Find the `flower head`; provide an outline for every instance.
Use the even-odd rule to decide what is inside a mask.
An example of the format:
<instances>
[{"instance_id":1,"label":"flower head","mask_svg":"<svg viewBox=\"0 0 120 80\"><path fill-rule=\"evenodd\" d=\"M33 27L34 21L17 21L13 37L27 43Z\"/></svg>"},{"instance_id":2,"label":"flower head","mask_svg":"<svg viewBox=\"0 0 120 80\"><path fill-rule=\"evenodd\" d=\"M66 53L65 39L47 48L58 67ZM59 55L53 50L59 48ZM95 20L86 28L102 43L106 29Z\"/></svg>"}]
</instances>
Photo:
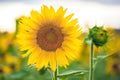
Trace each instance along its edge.
<instances>
[{"instance_id":1,"label":"flower head","mask_svg":"<svg viewBox=\"0 0 120 80\"><path fill-rule=\"evenodd\" d=\"M91 29L90 30L89 37L92 38L93 43L97 46L102 46L106 43L108 39L108 35L106 30L103 29L103 27L99 27L95 26Z\"/></svg>"},{"instance_id":2,"label":"flower head","mask_svg":"<svg viewBox=\"0 0 120 80\"><path fill-rule=\"evenodd\" d=\"M19 20L18 27L18 33L17 37L20 48L23 52L23 50L27 50L29 51L25 54L27 55L30 54L29 57L28 64L36 64L37 69L45 68L49 66L47 65L50 65L50 67L54 72L56 69L56 64L60 65L58 66L62 66L66 67L69 63L69 60L74 60L78 55L81 42L77 37L81 34L80 27L78 24L78 20L76 19L71 19L73 15L73 14L66 16L65 15L67 9L63 9L63 7L60 7L56 12L52 6L50 6L50 8L44 5L43 5L40 13L34 10L31 11L31 16L29 17L22 16Z\"/></svg>"},{"instance_id":3,"label":"flower head","mask_svg":"<svg viewBox=\"0 0 120 80\"><path fill-rule=\"evenodd\" d=\"M120 60L119 62L120 55L120 51L116 53L115 53L109 58L107 59L107 63L106 70L108 74L117 75L119 75L120 73Z\"/></svg>"},{"instance_id":4,"label":"flower head","mask_svg":"<svg viewBox=\"0 0 120 80\"><path fill-rule=\"evenodd\" d=\"M13 38L14 34L12 33L4 32L0 32L0 53L4 53L12 43Z\"/></svg>"},{"instance_id":5,"label":"flower head","mask_svg":"<svg viewBox=\"0 0 120 80\"><path fill-rule=\"evenodd\" d=\"M111 28L107 28L107 30L109 34L109 40L106 44L107 52L109 54L113 54L119 51L120 51L120 46L119 48L120 44L120 35L119 37L120 33L117 32L117 30ZM118 31L120 31L119 29Z\"/></svg>"},{"instance_id":6,"label":"flower head","mask_svg":"<svg viewBox=\"0 0 120 80\"><path fill-rule=\"evenodd\" d=\"M9 74L13 72L21 69L21 62L19 57L18 56L14 56L10 54L12 53L3 53L5 54L0 54L0 65L1 63L0 68L0 74Z\"/></svg>"}]
</instances>

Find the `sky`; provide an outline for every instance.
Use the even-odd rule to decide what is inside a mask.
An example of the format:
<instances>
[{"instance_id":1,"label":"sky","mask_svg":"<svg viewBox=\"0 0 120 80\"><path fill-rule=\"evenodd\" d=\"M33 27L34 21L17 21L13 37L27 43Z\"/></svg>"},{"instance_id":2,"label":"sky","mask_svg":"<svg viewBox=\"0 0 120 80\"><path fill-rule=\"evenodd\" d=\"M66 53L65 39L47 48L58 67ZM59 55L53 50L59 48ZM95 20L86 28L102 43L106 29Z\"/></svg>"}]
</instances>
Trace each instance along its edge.
<instances>
[{"instance_id":1,"label":"sky","mask_svg":"<svg viewBox=\"0 0 120 80\"><path fill-rule=\"evenodd\" d=\"M40 11L40 9L43 4L48 6L52 5L55 9L57 9L61 6L65 7L63 8L68 8L67 13L68 14L73 13L76 15L73 17L78 18L80 26L84 29L82 30L86 30L89 29L85 26L88 25L91 27L93 27L95 25L101 26L102 25L109 26L115 28L120 29L120 0L0 0L0 31L8 31L12 32L15 31L15 20L22 15L24 15L29 16L32 9L39 11Z\"/></svg>"}]
</instances>

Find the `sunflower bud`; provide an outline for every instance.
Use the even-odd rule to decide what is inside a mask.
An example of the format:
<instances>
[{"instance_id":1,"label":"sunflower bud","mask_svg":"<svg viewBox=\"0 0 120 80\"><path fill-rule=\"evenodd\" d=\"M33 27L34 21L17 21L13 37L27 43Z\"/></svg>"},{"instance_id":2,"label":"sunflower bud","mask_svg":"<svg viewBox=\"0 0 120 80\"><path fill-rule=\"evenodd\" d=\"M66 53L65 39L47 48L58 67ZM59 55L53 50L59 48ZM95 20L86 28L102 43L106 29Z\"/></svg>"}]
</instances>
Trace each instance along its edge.
<instances>
[{"instance_id":1,"label":"sunflower bud","mask_svg":"<svg viewBox=\"0 0 120 80\"><path fill-rule=\"evenodd\" d=\"M103 46L108 40L108 35L107 31L102 28L104 27L100 27L94 26L91 30L90 28L89 34L89 38L91 38L93 42L96 46Z\"/></svg>"}]
</instances>

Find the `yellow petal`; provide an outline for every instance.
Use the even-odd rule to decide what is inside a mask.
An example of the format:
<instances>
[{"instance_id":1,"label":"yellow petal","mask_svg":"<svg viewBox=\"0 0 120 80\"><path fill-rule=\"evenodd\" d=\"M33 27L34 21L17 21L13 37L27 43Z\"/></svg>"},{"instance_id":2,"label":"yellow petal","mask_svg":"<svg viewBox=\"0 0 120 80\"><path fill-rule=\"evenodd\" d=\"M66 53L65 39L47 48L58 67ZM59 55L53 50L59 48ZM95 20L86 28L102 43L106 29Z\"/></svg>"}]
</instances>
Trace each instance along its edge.
<instances>
[{"instance_id":1,"label":"yellow petal","mask_svg":"<svg viewBox=\"0 0 120 80\"><path fill-rule=\"evenodd\" d=\"M55 53L51 53L50 56L50 67L55 73L56 69L56 62Z\"/></svg>"},{"instance_id":2,"label":"yellow petal","mask_svg":"<svg viewBox=\"0 0 120 80\"><path fill-rule=\"evenodd\" d=\"M55 18L56 23L57 22L63 22L61 20L63 19L65 14L67 10L68 9L63 10L63 7L61 7L57 10Z\"/></svg>"},{"instance_id":3,"label":"yellow petal","mask_svg":"<svg viewBox=\"0 0 120 80\"><path fill-rule=\"evenodd\" d=\"M42 21L42 19L41 14L34 10L32 10L31 13L31 19L35 22L40 25Z\"/></svg>"},{"instance_id":4,"label":"yellow petal","mask_svg":"<svg viewBox=\"0 0 120 80\"><path fill-rule=\"evenodd\" d=\"M51 18L51 16L47 14L50 14L50 12L49 8L45 5L43 5L41 9L41 14L43 18L48 20L49 22Z\"/></svg>"},{"instance_id":5,"label":"yellow petal","mask_svg":"<svg viewBox=\"0 0 120 80\"><path fill-rule=\"evenodd\" d=\"M53 7L51 5L50 8L50 15L52 19L55 17L55 11Z\"/></svg>"},{"instance_id":6,"label":"yellow petal","mask_svg":"<svg viewBox=\"0 0 120 80\"><path fill-rule=\"evenodd\" d=\"M32 48L34 49L30 51L32 52L31 55L29 57L28 61L28 65L33 64L35 64L37 60L38 59L41 52L40 49L36 48ZM34 53L33 54L33 52L34 52Z\"/></svg>"},{"instance_id":7,"label":"yellow petal","mask_svg":"<svg viewBox=\"0 0 120 80\"><path fill-rule=\"evenodd\" d=\"M66 25L70 20L74 14L69 14L71 15L66 16L63 20L61 24L62 26L66 26Z\"/></svg>"},{"instance_id":8,"label":"yellow petal","mask_svg":"<svg viewBox=\"0 0 120 80\"><path fill-rule=\"evenodd\" d=\"M67 65L69 64L67 59L65 55L65 51L64 53L63 49L57 49L56 54L56 58L57 62L59 65L60 66L64 66L66 68Z\"/></svg>"}]
</instances>

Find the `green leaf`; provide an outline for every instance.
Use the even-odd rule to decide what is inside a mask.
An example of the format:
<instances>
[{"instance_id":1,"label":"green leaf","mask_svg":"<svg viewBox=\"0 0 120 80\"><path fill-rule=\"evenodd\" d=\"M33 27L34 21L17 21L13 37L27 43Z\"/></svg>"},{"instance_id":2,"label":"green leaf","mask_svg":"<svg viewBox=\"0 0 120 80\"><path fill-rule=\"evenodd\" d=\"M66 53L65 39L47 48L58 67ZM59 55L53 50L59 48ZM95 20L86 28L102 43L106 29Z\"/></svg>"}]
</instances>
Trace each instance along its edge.
<instances>
[{"instance_id":1,"label":"green leaf","mask_svg":"<svg viewBox=\"0 0 120 80\"><path fill-rule=\"evenodd\" d=\"M85 70L79 70L75 71L73 70L71 71L67 71L63 73L57 75L59 76L56 76L62 78L71 76L76 75L81 75L82 76L89 71Z\"/></svg>"},{"instance_id":2,"label":"green leaf","mask_svg":"<svg viewBox=\"0 0 120 80\"><path fill-rule=\"evenodd\" d=\"M114 55L115 54L110 54L108 55L101 55L97 56L96 60L99 61L99 60L103 60Z\"/></svg>"},{"instance_id":3,"label":"green leaf","mask_svg":"<svg viewBox=\"0 0 120 80\"><path fill-rule=\"evenodd\" d=\"M94 59L95 63L94 64L94 68L95 68L97 64L103 60L107 59L109 57L113 56L113 54L108 54L110 55L100 55L95 58Z\"/></svg>"}]
</instances>

